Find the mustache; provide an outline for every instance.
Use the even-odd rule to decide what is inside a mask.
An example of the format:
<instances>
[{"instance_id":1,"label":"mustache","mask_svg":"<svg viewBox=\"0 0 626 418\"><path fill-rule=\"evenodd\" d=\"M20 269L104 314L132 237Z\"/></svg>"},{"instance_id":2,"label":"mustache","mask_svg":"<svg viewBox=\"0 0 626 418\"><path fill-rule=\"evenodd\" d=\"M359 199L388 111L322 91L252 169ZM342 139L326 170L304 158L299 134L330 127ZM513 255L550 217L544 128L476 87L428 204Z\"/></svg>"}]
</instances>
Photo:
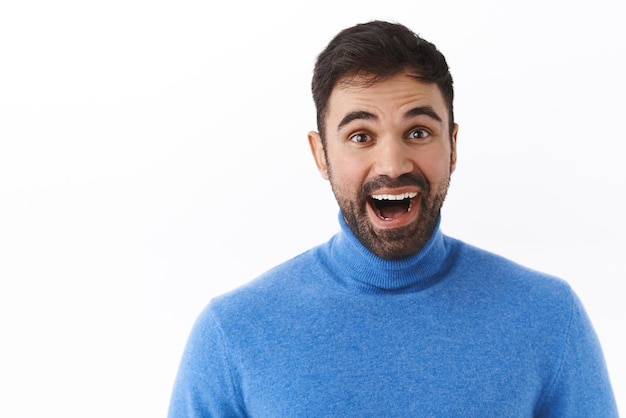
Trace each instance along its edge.
<instances>
[{"instance_id":1,"label":"mustache","mask_svg":"<svg viewBox=\"0 0 626 418\"><path fill-rule=\"evenodd\" d=\"M362 189L362 194L364 198L372 194L377 190L383 188L396 188L410 186L417 186L423 193L428 194L430 189L430 184L424 176L414 173L406 173L396 178L391 178L387 176L380 176L370 180L363 184Z\"/></svg>"}]
</instances>

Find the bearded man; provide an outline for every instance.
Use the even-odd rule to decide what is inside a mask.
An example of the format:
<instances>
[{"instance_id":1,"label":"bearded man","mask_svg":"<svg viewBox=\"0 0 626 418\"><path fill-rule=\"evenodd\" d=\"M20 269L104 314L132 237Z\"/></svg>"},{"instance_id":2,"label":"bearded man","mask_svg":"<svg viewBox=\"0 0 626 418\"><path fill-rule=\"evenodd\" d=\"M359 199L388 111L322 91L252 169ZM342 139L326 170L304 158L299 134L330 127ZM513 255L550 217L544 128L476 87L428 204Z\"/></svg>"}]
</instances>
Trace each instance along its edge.
<instances>
[{"instance_id":1,"label":"bearded man","mask_svg":"<svg viewBox=\"0 0 626 418\"><path fill-rule=\"evenodd\" d=\"M322 177L329 181L340 209L340 232L325 243L280 265L243 287L214 299L199 317L186 346L171 401L169 417L375 417L617 417L617 411L601 349L590 322L578 298L563 280L539 273L442 234L439 216L457 160L457 125L454 120L452 79L444 56L434 46L402 25L376 21L350 27L339 33L318 57L311 86L317 111L318 131L308 133L309 146Z\"/></svg>"}]
</instances>

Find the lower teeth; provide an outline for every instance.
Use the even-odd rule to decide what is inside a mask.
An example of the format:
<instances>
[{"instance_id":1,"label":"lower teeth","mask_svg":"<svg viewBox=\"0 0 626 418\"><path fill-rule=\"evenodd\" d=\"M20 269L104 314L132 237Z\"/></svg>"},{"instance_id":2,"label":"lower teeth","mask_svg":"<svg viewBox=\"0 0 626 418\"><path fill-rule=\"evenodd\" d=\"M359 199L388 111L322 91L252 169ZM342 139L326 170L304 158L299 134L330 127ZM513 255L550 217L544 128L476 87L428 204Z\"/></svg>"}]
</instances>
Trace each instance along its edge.
<instances>
[{"instance_id":1,"label":"lower teeth","mask_svg":"<svg viewBox=\"0 0 626 418\"><path fill-rule=\"evenodd\" d=\"M382 204L379 206L373 202L372 206L375 212L380 219L387 221L393 220L398 218L411 211L413 203L413 199L409 199L408 202L402 202L405 206L404 211L400 210L396 210L397 208L392 208L388 205ZM393 217L384 216L382 213L383 211L387 212L391 212L390 215L393 214Z\"/></svg>"}]
</instances>

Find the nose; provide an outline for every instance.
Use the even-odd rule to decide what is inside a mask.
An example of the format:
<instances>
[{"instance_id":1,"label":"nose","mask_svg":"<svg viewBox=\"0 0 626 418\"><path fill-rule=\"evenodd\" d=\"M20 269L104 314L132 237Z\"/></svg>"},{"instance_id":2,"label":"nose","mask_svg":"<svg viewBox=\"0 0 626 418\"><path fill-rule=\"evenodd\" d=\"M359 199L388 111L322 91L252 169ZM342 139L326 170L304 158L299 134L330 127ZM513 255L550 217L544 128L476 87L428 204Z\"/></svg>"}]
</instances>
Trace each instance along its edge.
<instances>
[{"instance_id":1,"label":"nose","mask_svg":"<svg viewBox=\"0 0 626 418\"><path fill-rule=\"evenodd\" d=\"M391 178L397 178L404 174L412 172L414 167L410 157L410 151L408 145L401 139L395 138L379 139L375 157L374 171L376 176L387 176Z\"/></svg>"}]
</instances>

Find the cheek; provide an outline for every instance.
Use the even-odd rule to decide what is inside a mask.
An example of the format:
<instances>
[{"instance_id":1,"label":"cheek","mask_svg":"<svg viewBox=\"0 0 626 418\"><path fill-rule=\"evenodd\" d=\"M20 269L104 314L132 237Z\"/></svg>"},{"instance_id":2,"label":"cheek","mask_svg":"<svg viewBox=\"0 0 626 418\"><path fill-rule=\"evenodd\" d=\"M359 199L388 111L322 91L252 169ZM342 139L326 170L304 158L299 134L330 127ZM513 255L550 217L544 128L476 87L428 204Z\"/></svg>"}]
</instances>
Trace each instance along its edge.
<instances>
[{"instance_id":1,"label":"cheek","mask_svg":"<svg viewBox=\"0 0 626 418\"><path fill-rule=\"evenodd\" d=\"M340 156L342 157L330 158L330 172L331 180L334 184L334 187L346 194L357 194L367 177L368 170L367 172L366 166L361 159L353 158L346 156Z\"/></svg>"},{"instance_id":2,"label":"cheek","mask_svg":"<svg viewBox=\"0 0 626 418\"><path fill-rule=\"evenodd\" d=\"M451 163L449 151L442 150L439 152L434 152L421 154L416 162L420 170L428 178L431 183L436 183L447 182L451 172Z\"/></svg>"}]
</instances>

